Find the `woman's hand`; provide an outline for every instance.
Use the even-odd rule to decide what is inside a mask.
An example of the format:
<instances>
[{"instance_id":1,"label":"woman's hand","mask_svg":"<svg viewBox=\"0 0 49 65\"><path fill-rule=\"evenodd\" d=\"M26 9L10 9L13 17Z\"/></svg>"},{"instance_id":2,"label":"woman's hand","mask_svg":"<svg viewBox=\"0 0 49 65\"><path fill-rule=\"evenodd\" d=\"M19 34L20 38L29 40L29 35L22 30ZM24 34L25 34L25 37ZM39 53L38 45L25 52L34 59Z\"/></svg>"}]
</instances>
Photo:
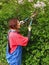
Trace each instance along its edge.
<instances>
[{"instance_id":1,"label":"woman's hand","mask_svg":"<svg viewBox=\"0 0 49 65\"><path fill-rule=\"evenodd\" d=\"M28 26L28 31L31 31L32 27L30 26Z\"/></svg>"},{"instance_id":2,"label":"woman's hand","mask_svg":"<svg viewBox=\"0 0 49 65\"><path fill-rule=\"evenodd\" d=\"M20 20L20 24L23 24L24 23L23 19L21 22Z\"/></svg>"}]
</instances>

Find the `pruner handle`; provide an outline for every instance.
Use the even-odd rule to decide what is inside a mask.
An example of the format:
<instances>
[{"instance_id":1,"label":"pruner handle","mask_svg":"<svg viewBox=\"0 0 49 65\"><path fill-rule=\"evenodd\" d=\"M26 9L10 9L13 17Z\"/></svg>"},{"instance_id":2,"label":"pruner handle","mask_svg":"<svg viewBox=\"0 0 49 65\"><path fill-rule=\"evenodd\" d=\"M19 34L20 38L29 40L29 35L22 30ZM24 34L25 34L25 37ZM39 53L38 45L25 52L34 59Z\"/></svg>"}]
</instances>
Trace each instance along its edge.
<instances>
[{"instance_id":1,"label":"pruner handle","mask_svg":"<svg viewBox=\"0 0 49 65\"><path fill-rule=\"evenodd\" d=\"M27 20L30 18L26 18L24 21L24 23L28 21Z\"/></svg>"},{"instance_id":2,"label":"pruner handle","mask_svg":"<svg viewBox=\"0 0 49 65\"><path fill-rule=\"evenodd\" d=\"M33 19L31 19L29 26L33 25L32 24Z\"/></svg>"}]
</instances>

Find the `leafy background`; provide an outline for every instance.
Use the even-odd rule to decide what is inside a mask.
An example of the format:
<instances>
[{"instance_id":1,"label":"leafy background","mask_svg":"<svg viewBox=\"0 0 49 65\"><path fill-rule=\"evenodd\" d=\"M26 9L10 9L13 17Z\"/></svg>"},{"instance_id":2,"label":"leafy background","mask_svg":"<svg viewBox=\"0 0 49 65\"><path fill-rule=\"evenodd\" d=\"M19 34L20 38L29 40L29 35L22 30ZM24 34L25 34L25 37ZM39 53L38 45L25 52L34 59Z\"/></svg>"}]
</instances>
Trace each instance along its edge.
<instances>
[{"instance_id":1,"label":"leafy background","mask_svg":"<svg viewBox=\"0 0 49 65\"><path fill-rule=\"evenodd\" d=\"M25 65L49 65L49 0L39 0L45 2L46 4L46 6L44 12L42 10L38 15L33 21L32 25L31 40L26 47L23 47L23 57L22 64ZM34 2L30 3L28 1L24 0L24 4L19 4L18 5L17 0L7 0L9 1L5 0L0 0L0 65L8 65L7 61L6 60L6 52L7 38L8 26L8 22L10 18L19 18L19 20L23 20L27 17L30 17L32 11L33 12L34 11L33 4L37 2L37 0L34 0ZM21 29L20 29L22 34L25 36L27 36L27 23L26 25L21 27Z\"/></svg>"}]
</instances>

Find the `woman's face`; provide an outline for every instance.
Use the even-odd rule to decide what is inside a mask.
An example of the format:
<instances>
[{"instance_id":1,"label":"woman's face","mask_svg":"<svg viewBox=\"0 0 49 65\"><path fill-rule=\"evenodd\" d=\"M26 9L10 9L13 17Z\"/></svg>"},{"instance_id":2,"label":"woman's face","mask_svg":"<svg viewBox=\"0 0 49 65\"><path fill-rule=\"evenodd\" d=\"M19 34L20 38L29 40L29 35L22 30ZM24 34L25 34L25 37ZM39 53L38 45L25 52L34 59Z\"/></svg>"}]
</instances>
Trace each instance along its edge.
<instances>
[{"instance_id":1,"label":"woman's face","mask_svg":"<svg viewBox=\"0 0 49 65\"><path fill-rule=\"evenodd\" d=\"M18 19L17 24L17 29L20 29L20 23Z\"/></svg>"}]
</instances>

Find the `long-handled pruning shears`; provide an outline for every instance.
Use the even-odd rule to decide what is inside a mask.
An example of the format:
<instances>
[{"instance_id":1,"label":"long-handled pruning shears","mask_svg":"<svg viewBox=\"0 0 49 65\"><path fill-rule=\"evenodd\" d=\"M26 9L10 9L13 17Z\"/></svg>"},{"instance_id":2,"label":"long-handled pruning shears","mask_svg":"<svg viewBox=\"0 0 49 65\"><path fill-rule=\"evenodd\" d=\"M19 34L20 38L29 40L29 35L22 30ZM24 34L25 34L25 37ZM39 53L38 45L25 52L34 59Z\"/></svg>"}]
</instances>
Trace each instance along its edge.
<instances>
[{"instance_id":1,"label":"long-handled pruning shears","mask_svg":"<svg viewBox=\"0 0 49 65\"><path fill-rule=\"evenodd\" d=\"M31 26L34 18L37 14L37 12L35 12L30 16L30 20L29 26ZM28 21L29 19L29 18L26 18L24 21L24 23Z\"/></svg>"},{"instance_id":2,"label":"long-handled pruning shears","mask_svg":"<svg viewBox=\"0 0 49 65\"><path fill-rule=\"evenodd\" d=\"M25 20L21 21L21 24L23 24L27 22L28 22L29 19L30 19L29 27L30 26L31 26L34 18L37 14L37 12L35 12L31 15L33 16L30 16L30 18L26 18Z\"/></svg>"}]
</instances>

